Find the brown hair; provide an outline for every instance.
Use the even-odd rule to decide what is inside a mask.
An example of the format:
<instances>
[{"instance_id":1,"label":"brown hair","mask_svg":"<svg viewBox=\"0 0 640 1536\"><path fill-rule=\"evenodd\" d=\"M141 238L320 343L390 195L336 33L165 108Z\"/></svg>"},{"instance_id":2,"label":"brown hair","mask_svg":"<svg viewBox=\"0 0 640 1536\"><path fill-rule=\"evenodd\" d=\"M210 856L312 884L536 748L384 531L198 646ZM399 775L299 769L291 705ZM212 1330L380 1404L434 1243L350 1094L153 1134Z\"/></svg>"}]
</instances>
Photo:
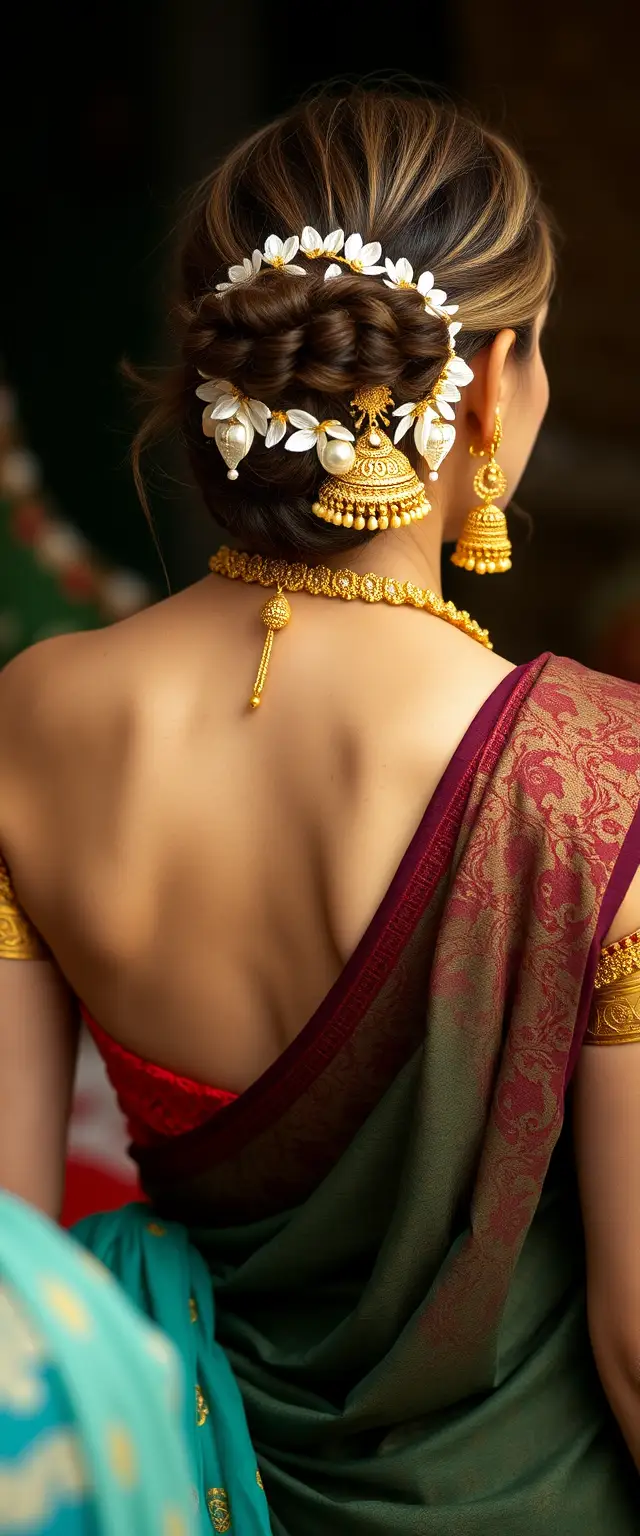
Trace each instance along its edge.
<instances>
[{"instance_id":1,"label":"brown hair","mask_svg":"<svg viewBox=\"0 0 640 1536\"><path fill-rule=\"evenodd\" d=\"M502 139L452 107L422 98L358 88L341 98L323 94L299 106L238 146L200 189L183 244L178 322L181 361L155 385L156 402L133 443L134 473L146 506L140 473L140 452L167 429L179 429L206 504L214 517L241 545L267 553L313 558L366 541L376 534L347 532L318 520L310 511L323 473L315 453L289 454L280 445L267 451L257 435L237 481L229 483L219 451L202 433L202 406L194 394L202 375L225 379L274 408L302 407L322 419L347 415L355 388L384 383L391 387L396 405L430 393L447 353L447 324L426 310L415 291L387 288L382 281L350 274L325 284L326 261L311 261L304 280L266 267L253 280L219 295L215 290L229 266L260 247L271 232L284 237L310 225L325 234L336 227L382 244L384 256L409 258L416 274L430 268L464 319L456 349L467 361L506 325L516 330L518 356L529 353L535 319L548 297L554 272L549 224L524 163Z\"/></svg>"}]
</instances>

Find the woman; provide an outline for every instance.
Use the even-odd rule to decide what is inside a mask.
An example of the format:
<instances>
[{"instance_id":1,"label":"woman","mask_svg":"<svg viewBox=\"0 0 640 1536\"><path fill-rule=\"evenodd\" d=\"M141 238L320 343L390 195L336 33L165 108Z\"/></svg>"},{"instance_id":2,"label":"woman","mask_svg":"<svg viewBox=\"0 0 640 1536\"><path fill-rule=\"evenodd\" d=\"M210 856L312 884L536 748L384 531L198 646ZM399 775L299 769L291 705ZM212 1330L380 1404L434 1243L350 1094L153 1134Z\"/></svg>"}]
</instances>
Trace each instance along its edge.
<instances>
[{"instance_id":1,"label":"woman","mask_svg":"<svg viewBox=\"0 0 640 1536\"><path fill-rule=\"evenodd\" d=\"M3 675L0 841L11 877L6 903L15 946L47 958L3 967L2 1074L8 1097L0 1144L3 1180L51 1212L59 1205L76 997L101 1047L131 1126L135 1155L160 1222L133 1211L95 1221L83 1235L154 1317L164 1306L177 1332L207 1301L192 1285L204 1255L217 1305L197 1337L193 1436L235 1476L240 1430L228 1383L214 1391L211 1352L222 1347L239 1386L275 1533L463 1536L628 1533L636 1529L640 1449L638 944L599 953L640 925L640 696L635 688L548 655L518 669L488 649L486 634L439 598L441 543L457 539L457 560L481 573L507 568L511 549L498 502L517 486L546 409L548 388L539 345L554 271L548 225L522 162L500 138L432 102L359 91L303 105L235 150L204 187L182 251L181 361L163 382L143 443L169 425L182 433L204 501L244 555L219 554L203 582L102 634L56 639L19 658ZM258 1530L262 1513L209 1502L214 1529ZM572 1085L576 1154L566 1107Z\"/></svg>"}]
</instances>

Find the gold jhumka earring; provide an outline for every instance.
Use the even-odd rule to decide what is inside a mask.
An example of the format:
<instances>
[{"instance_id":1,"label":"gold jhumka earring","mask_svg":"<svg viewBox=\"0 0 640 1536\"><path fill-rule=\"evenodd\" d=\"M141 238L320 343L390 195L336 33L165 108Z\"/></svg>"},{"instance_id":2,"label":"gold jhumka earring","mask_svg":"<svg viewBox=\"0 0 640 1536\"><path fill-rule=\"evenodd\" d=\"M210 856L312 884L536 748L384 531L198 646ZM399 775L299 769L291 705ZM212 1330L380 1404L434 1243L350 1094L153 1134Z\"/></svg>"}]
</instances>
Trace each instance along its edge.
<instances>
[{"instance_id":1,"label":"gold jhumka earring","mask_svg":"<svg viewBox=\"0 0 640 1536\"><path fill-rule=\"evenodd\" d=\"M494 498L504 496L507 490L507 478L496 460L496 455L502 436L502 425L499 410L497 410L493 437L488 450L477 450L470 446L470 455L488 460L476 472L473 483L474 491L480 498L480 504L473 507L468 514L451 560L458 567L478 574L507 572L511 567L512 546L509 539L505 514L494 502Z\"/></svg>"}]
</instances>

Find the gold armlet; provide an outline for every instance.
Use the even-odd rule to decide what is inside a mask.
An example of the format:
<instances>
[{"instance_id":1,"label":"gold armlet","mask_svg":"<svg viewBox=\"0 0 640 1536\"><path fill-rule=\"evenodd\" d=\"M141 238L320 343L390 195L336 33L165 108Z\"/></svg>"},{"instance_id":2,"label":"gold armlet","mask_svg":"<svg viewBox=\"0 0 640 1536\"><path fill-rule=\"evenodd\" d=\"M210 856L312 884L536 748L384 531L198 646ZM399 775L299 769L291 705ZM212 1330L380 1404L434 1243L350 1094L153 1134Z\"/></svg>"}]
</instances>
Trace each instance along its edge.
<instances>
[{"instance_id":1,"label":"gold armlet","mask_svg":"<svg viewBox=\"0 0 640 1536\"><path fill-rule=\"evenodd\" d=\"M596 974L593 999L585 1043L596 1045L640 1042L640 930L633 934L603 949Z\"/></svg>"},{"instance_id":2,"label":"gold armlet","mask_svg":"<svg viewBox=\"0 0 640 1536\"><path fill-rule=\"evenodd\" d=\"M47 958L47 951L36 930L18 903L8 869L4 860L0 854L0 958L27 960Z\"/></svg>"}]
</instances>

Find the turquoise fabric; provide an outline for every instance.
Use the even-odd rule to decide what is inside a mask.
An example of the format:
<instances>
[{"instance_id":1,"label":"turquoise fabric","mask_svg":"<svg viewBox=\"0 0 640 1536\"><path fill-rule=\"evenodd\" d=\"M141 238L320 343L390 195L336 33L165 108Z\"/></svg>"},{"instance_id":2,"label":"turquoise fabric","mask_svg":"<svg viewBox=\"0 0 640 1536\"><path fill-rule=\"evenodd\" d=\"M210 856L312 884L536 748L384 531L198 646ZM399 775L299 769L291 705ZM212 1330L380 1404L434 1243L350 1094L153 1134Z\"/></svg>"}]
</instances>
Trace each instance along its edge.
<instances>
[{"instance_id":1,"label":"turquoise fabric","mask_svg":"<svg viewBox=\"0 0 640 1536\"><path fill-rule=\"evenodd\" d=\"M267 1536L270 1531L268 1508L246 1422L241 1396L226 1355L215 1338L215 1304L210 1274L203 1257L189 1241L185 1227L155 1219L148 1205L132 1204L120 1210L89 1217L73 1228L74 1236L88 1248L119 1278L128 1296L169 1336L181 1355L186 1383L196 1384L195 1397L183 1404L183 1429L190 1449L193 1483L199 1492L200 1536L211 1536L211 1531L233 1531L234 1536Z\"/></svg>"},{"instance_id":2,"label":"turquoise fabric","mask_svg":"<svg viewBox=\"0 0 640 1536\"><path fill-rule=\"evenodd\" d=\"M137 1313L104 1269L44 1217L13 1197L0 1193L0 1531L3 1536L196 1536L197 1525L188 1455L179 1429L183 1394L179 1361L167 1340Z\"/></svg>"}]
</instances>

